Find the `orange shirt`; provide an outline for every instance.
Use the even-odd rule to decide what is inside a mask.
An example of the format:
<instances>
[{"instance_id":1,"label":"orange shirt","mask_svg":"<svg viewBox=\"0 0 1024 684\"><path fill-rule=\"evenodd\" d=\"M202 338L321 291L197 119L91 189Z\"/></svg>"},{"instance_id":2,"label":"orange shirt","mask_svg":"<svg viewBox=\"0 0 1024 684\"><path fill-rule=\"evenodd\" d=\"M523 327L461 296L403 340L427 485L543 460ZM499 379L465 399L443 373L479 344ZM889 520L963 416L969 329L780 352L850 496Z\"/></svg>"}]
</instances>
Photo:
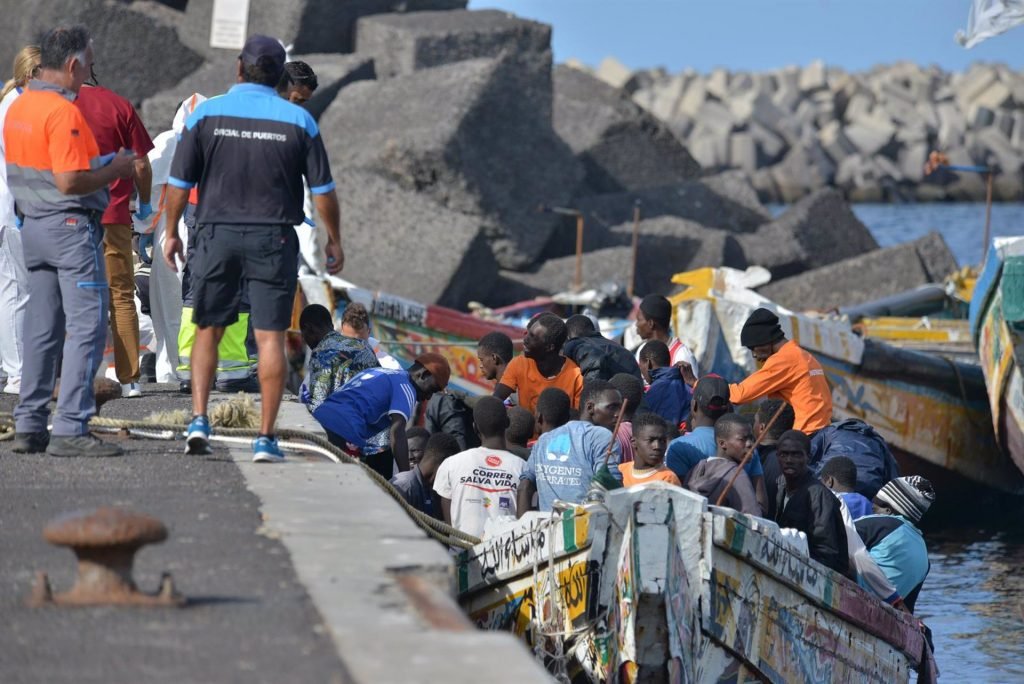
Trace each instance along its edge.
<instances>
[{"instance_id":1,"label":"orange shirt","mask_svg":"<svg viewBox=\"0 0 1024 684\"><path fill-rule=\"evenodd\" d=\"M102 212L108 206L109 194L105 188L86 195L66 195L57 190L54 174L98 169L100 152L93 134L80 110L72 102L75 94L47 82L32 80L28 89L11 104L3 127L8 183L18 208L26 216L37 217L69 210L93 210Z\"/></svg>"},{"instance_id":2,"label":"orange shirt","mask_svg":"<svg viewBox=\"0 0 1024 684\"><path fill-rule=\"evenodd\" d=\"M500 383L518 392L519 405L534 414L540 393L552 386L563 390L570 398L572 408L578 407L583 385L583 379L579 368L575 362L566 358L559 373L551 379L541 375L534 360L522 355L512 359L501 378Z\"/></svg>"},{"instance_id":3,"label":"orange shirt","mask_svg":"<svg viewBox=\"0 0 1024 684\"><path fill-rule=\"evenodd\" d=\"M774 354L768 358L764 366L738 384L730 384L730 401L735 404L743 404L768 396L779 396L792 406L795 415L794 428L809 435L830 424L832 411L832 401L830 389L822 367L812 355L801 348L793 341L788 341Z\"/></svg>"},{"instance_id":4,"label":"orange shirt","mask_svg":"<svg viewBox=\"0 0 1024 684\"><path fill-rule=\"evenodd\" d=\"M679 479L671 469L664 465L651 470L636 472L636 466L635 462L621 463L618 467L622 475L623 485L627 487L655 481L661 481L678 486L681 486Z\"/></svg>"}]
</instances>

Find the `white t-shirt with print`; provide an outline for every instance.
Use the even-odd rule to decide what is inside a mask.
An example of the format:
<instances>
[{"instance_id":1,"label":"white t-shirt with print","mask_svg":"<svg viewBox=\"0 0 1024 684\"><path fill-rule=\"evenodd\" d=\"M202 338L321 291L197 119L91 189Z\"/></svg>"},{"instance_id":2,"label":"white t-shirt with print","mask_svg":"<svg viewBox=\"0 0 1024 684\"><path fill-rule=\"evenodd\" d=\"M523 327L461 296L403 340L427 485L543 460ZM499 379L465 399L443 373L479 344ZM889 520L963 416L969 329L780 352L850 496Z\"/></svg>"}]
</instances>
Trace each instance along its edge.
<instances>
[{"instance_id":1,"label":"white t-shirt with print","mask_svg":"<svg viewBox=\"0 0 1024 684\"><path fill-rule=\"evenodd\" d=\"M516 516L516 495L521 473L525 465L525 460L508 451L479 447L459 453L444 460L437 471L434 482L434 489L440 496L450 500L452 525L461 531L481 538L487 520L505 516Z\"/></svg>"}]
</instances>

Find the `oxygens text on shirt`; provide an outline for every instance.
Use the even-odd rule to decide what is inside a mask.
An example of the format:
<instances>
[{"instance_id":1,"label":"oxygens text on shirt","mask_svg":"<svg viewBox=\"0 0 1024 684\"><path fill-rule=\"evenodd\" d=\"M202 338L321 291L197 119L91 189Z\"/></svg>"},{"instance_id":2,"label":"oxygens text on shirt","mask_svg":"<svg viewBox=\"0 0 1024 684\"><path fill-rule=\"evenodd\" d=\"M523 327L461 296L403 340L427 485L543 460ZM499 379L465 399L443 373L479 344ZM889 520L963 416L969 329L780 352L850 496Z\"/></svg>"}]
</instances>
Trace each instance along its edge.
<instances>
[{"instance_id":1,"label":"oxygens text on shirt","mask_svg":"<svg viewBox=\"0 0 1024 684\"><path fill-rule=\"evenodd\" d=\"M534 446L521 478L531 480L536 484L540 511L550 511L555 500L581 504L589 490L592 477L603 465L608 446L613 440L613 435L608 429L582 421L571 421L565 425L542 435ZM614 477L622 479L617 467L621 457L618 445L613 443L608 463L609 470Z\"/></svg>"}]
</instances>

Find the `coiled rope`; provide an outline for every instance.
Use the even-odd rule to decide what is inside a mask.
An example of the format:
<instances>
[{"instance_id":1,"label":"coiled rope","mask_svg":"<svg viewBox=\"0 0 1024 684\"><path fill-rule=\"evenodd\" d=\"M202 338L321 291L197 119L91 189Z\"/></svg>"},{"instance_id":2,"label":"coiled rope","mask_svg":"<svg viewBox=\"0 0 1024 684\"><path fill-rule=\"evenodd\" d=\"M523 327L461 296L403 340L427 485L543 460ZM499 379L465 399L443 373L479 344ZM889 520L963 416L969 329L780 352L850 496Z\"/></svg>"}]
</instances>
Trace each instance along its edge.
<instances>
[{"instance_id":1,"label":"coiled rope","mask_svg":"<svg viewBox=\"0 0 1024 684\"><path fill-rule=\"evenodd\" d=\"M446 545L467 549L480 543L480 539L465 533L412 507L391 483L375 471L329 442L325 437L305 431L293 429L280 429L276 431L282 447L313 452L337 462L361 466L372 481L400 505L415 523L430 537ZM141 438L170 440L184 435L187 425L140 420L128 420L94 417L90 422L90 427L106 432L126 430ZM247 428L220 428L210 437L211 441L238 444L243 444L258 436L258 430ZM13 438L14 430L13 414L0 412L0 440Z\"/></svg>"}]
</instances>

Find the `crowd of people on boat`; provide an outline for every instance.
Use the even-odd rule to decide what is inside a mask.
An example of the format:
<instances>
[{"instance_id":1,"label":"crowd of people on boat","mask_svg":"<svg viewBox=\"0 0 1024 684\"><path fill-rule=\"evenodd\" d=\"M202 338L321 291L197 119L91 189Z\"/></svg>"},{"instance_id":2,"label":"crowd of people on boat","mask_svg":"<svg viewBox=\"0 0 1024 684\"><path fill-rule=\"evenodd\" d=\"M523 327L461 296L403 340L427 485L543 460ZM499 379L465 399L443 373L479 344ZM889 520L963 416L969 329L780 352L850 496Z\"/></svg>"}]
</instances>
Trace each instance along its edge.
<instances>
[{"instance_id":1,"label":"crowd of people on boat","mask_svg":"<svg viewBox=\"0 0 1024 684\"><path fill-rule=\"evenodd\" d=\"M209 101L197 94L181 103L173 128L152 140L129 102L95 83L91 38L83 27L61 27L21 51L0 104L5 178L0 190L0 264L5 274L2 308L12 319L0 328L4 392L19 394L13 451L68 456L115 456L121 449L89 434L88 421L96 413L92 385L111 335L116 376L127 398L141 395L136 273L150 274L147 301L157 348L177 347L174 374L192 394L194 415L186 439L188 453L207 453L211 431L207 411L211 388L235 389L253 380L253 357L257 357L262 423L252 453L259 463L285 460L274 434L285 378L284 332L291 324L302 231L314 206L326 230L326 270L336 274L344 264L334 183L316 123L299 105L318 87L309 65L286 61L282 44L265 36L251 36L238 59L236 87ZM738 384L700 370L693 352L672 333L672 302L654 293L641 300L634 319L642 343L635 352L604 336L591 316L542 313L529 320L519 356L510 337L494 331L478 341L480 375L493 385L493 394L471 401L447 390L452 371L445 356L427 351L405 369L372 339L366 307L350 303L337 322L329 309L315 304L302 310L298 326L311 355L300 398L333 443L391 482L412 506L478 538L497 522L587 501L593 489L663 484L692 490L713 504L769 520L803 540L811 558L859 582L892 605L912 611L930 564L918 524L936 498L930 483L920 476L901 477L884 441L860 421L832 422L832 396L823 370L813 356L785 336L777 316L766 308L752 311L739 336L759 368ZM52 435L47 428L59 363L61 382Z\"/></svg>"},{"instance_id":2,"label":"crowd of people on boat","mask_svg":"<svg viewBox=\"0 0 1024 684\"><path fill-rule=\"evenodd\" d=\"M412 506L476 537L485 537L502 523L536 511L544 513L587 501L596 485L605 489L667 483L706 497L709 503L775 522L784 535L799 537L811 558L852 579L893 606L912 612L929 567L927 549L918 526L936 497L930 482L919 476L902 477L886 443L868 426L857 421L832 422L832 396L820 364L794 341L786 339L777 316L765 308L754 310L743 327L740 339L760 367L738 384L711 373L698 376L692 353L658 324L635 354L600 334L589 316L578 314L565 319L545 311L529 320L518 357L513 340L499 331L486 334L476 347L481 377L494 384L493 395L472 400L446 388L451 372L443 356L423 353L409 370L384 370L364 345L333 330L328 310L313 304L302 313L303 333L311 351L310 385L303 398L333 443L358 456L394 485ZM649 321L671 313L671 302L661 295L648 295L638 305ZM417 427L417 401L424 402L425 427Z\"/></svg>"}]
</instances>

